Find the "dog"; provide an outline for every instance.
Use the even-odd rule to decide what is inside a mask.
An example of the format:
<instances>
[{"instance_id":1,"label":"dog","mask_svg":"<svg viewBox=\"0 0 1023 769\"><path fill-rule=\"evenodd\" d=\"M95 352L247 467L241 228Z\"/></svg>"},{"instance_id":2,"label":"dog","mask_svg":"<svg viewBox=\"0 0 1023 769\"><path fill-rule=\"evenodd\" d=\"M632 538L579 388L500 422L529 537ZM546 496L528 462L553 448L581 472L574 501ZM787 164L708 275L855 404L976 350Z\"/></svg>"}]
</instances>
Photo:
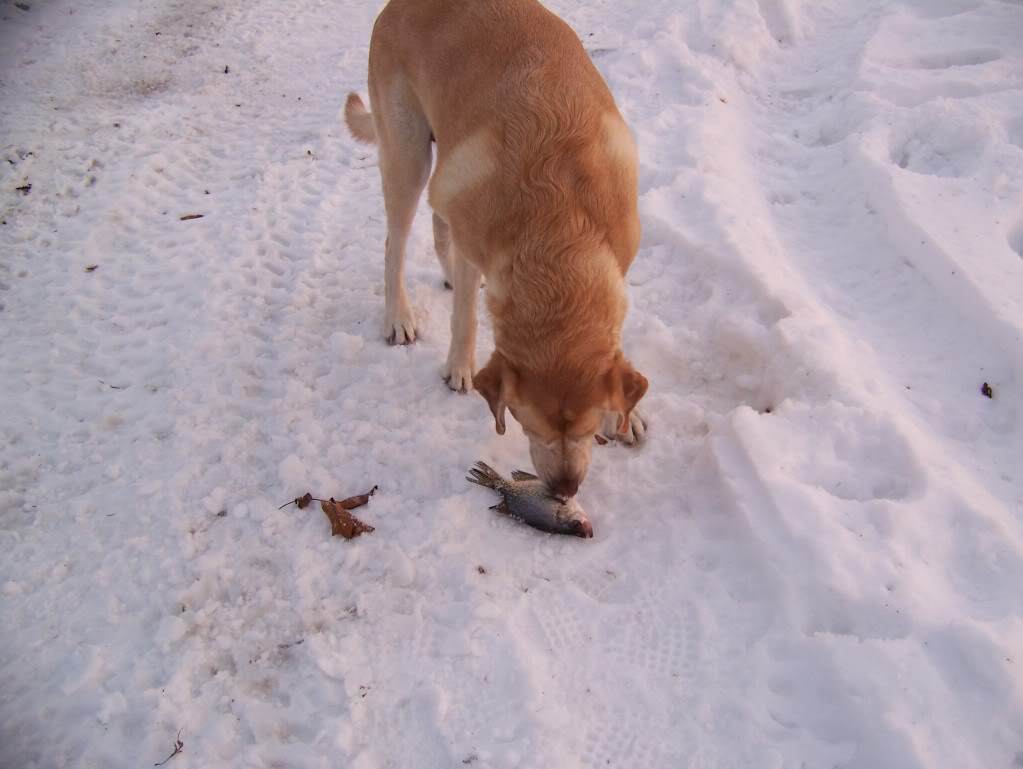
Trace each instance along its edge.
<instances>
[{"instance_id":1,"label":"dog","mask_svg":"<svg viewBox=\"0 0 1023 769\"><path fill-rule=\"evenodd\" d=\"M344 119L354 139L377 144L388 231L385 246L385 337L391 344L408 344L416 339L416 323L405 285L404 263L407 238L422 191L428 186L428 201L432 209L435 247L446 282L453 286L450 347L442 375L451 389L464 393L474 388L487 400L498 434L505 434L507 411L519 422L529 441L531 459L538 474L558 496L574 497L589 468L594 434L603 431L630 443L642 438L647 426L635 409L649 383L622 355L620 334L627 307L624 276L636 256L640 240L636 144L607 86L571 27L535 0L390 0L377 18L371 35L368 75L370 111L356 92L348 94ZM474 373L478 296L483 274L496 347L485 367ZM436 144L437 164L431 178L432 145Z\"/></svg>"}]
</instances>

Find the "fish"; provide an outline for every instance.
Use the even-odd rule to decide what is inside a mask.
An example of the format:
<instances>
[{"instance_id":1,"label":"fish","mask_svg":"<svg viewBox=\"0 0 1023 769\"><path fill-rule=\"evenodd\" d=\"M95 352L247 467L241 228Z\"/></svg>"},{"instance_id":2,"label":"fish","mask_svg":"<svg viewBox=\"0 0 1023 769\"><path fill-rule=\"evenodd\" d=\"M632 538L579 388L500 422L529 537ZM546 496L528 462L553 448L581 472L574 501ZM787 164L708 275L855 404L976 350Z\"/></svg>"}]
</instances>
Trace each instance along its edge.
<instances>
[{"instance_id":1,"label":"fish","mask_svg":"<svg viewBox=\"0 0 1023 769\"><path fill-rule=\"evenodd\" d=\"M466 479L472 483L492 489L502 496L501 501L490 508L546 533L571 535L583 538L592 538L593 528L584 511L574 497L566 499L553 495L544 482L535 475L519 470L511 472L512 480L506 480L492 468L483 462L477 462Z\"/></svg>"}]
</instances>

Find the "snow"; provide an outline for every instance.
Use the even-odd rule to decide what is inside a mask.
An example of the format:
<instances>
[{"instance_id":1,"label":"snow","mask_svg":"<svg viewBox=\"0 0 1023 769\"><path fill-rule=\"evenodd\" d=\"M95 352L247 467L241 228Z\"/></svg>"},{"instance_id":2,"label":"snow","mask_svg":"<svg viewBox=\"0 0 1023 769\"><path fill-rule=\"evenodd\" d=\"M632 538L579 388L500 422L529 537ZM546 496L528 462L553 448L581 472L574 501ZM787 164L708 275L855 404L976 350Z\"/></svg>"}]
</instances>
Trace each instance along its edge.
<instances>
[{"instance_id":1,"label":"snow","mask_svg":"<svg viewBox=\"0 0 1023 769\"><path fill-rule=\"evenodd\" d=\"M652 383L643 404L652 429L643 448L600 447L579 497L594 523L595 539L550 538L488 512L493 497L463 480L477 458L504 470L529 467L526 441L516 424L499 438L482 398L451 394L438 376L447 346L450 294L443 289L424 202L410 241L409 284L422 338L411 348L389 348L381 341L383 212L374 154L345 135L340 114L348 90L365 91L367 41L379 4L341 0L37 0L0 6L0 614L0 766L23 769L149 766L170 756L179 730L184 749L168 767L551 767L865 769L1023 766L1023 384L1023 5L1007 0L632 0L551 3L581 34L640 142L643 242L629 280L626 352ZM351 542L333 540L320 510L277 507L297 495L346 496L381 487L361 516L377 530ZM485 320L479 358L491 348Z\"/></svg>"}]
</instances>

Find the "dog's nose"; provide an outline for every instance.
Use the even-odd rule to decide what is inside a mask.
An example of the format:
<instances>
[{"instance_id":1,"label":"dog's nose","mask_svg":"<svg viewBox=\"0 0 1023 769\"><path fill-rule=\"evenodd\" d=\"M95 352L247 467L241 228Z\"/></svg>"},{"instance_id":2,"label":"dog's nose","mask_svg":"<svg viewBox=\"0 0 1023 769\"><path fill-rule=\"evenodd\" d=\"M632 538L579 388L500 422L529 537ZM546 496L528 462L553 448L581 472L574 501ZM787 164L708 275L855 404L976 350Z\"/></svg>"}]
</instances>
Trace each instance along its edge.
<instances>
[{"instance_id":1,"label":"dog's nose","mask_svg":"<svg viewBox=\"0 0 1023 769\"><path fill-rule=\"evenodd\" d=\"M580 483L580 479L572 477L562 477L554 480L551 484L552 491L559 497L568 498L574 497L578 490Z\"/></svg>"}]
</instances>

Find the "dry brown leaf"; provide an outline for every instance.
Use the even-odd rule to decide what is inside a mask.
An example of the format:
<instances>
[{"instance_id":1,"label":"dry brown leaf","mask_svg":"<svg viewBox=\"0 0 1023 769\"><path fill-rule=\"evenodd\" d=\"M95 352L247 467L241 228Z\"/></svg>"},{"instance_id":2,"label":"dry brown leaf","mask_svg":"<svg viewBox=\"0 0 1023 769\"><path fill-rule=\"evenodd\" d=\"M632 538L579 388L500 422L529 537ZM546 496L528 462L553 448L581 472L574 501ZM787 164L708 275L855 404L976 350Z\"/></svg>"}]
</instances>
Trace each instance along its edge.
<instances>
[{"instance_id":1,"label":"dry brown leaf","mask_svg":"<svg viewBox=\"0 0 1023 769\"><path fill-rule=\"evenodd\" d=\"M350 510L360 507L367 504L370 497L374 494L378 487L374 486L370 491L364 494L353 496L345 499L337 503L344 508Z\"/></svg>"},{"instance_id":2,"label":"dry brown leaf","mask_svg":"<svg viewBox=\"0 0 1023 769\"><path fill-rule=\"evenodd\" d=\"M344 507L342 503L332 499L321 502L321 507L331 523L331 536L341 536L349 540L364 533L372 532L375 528L354 517L349 510Z\"/></svg>"}]
</instances>

